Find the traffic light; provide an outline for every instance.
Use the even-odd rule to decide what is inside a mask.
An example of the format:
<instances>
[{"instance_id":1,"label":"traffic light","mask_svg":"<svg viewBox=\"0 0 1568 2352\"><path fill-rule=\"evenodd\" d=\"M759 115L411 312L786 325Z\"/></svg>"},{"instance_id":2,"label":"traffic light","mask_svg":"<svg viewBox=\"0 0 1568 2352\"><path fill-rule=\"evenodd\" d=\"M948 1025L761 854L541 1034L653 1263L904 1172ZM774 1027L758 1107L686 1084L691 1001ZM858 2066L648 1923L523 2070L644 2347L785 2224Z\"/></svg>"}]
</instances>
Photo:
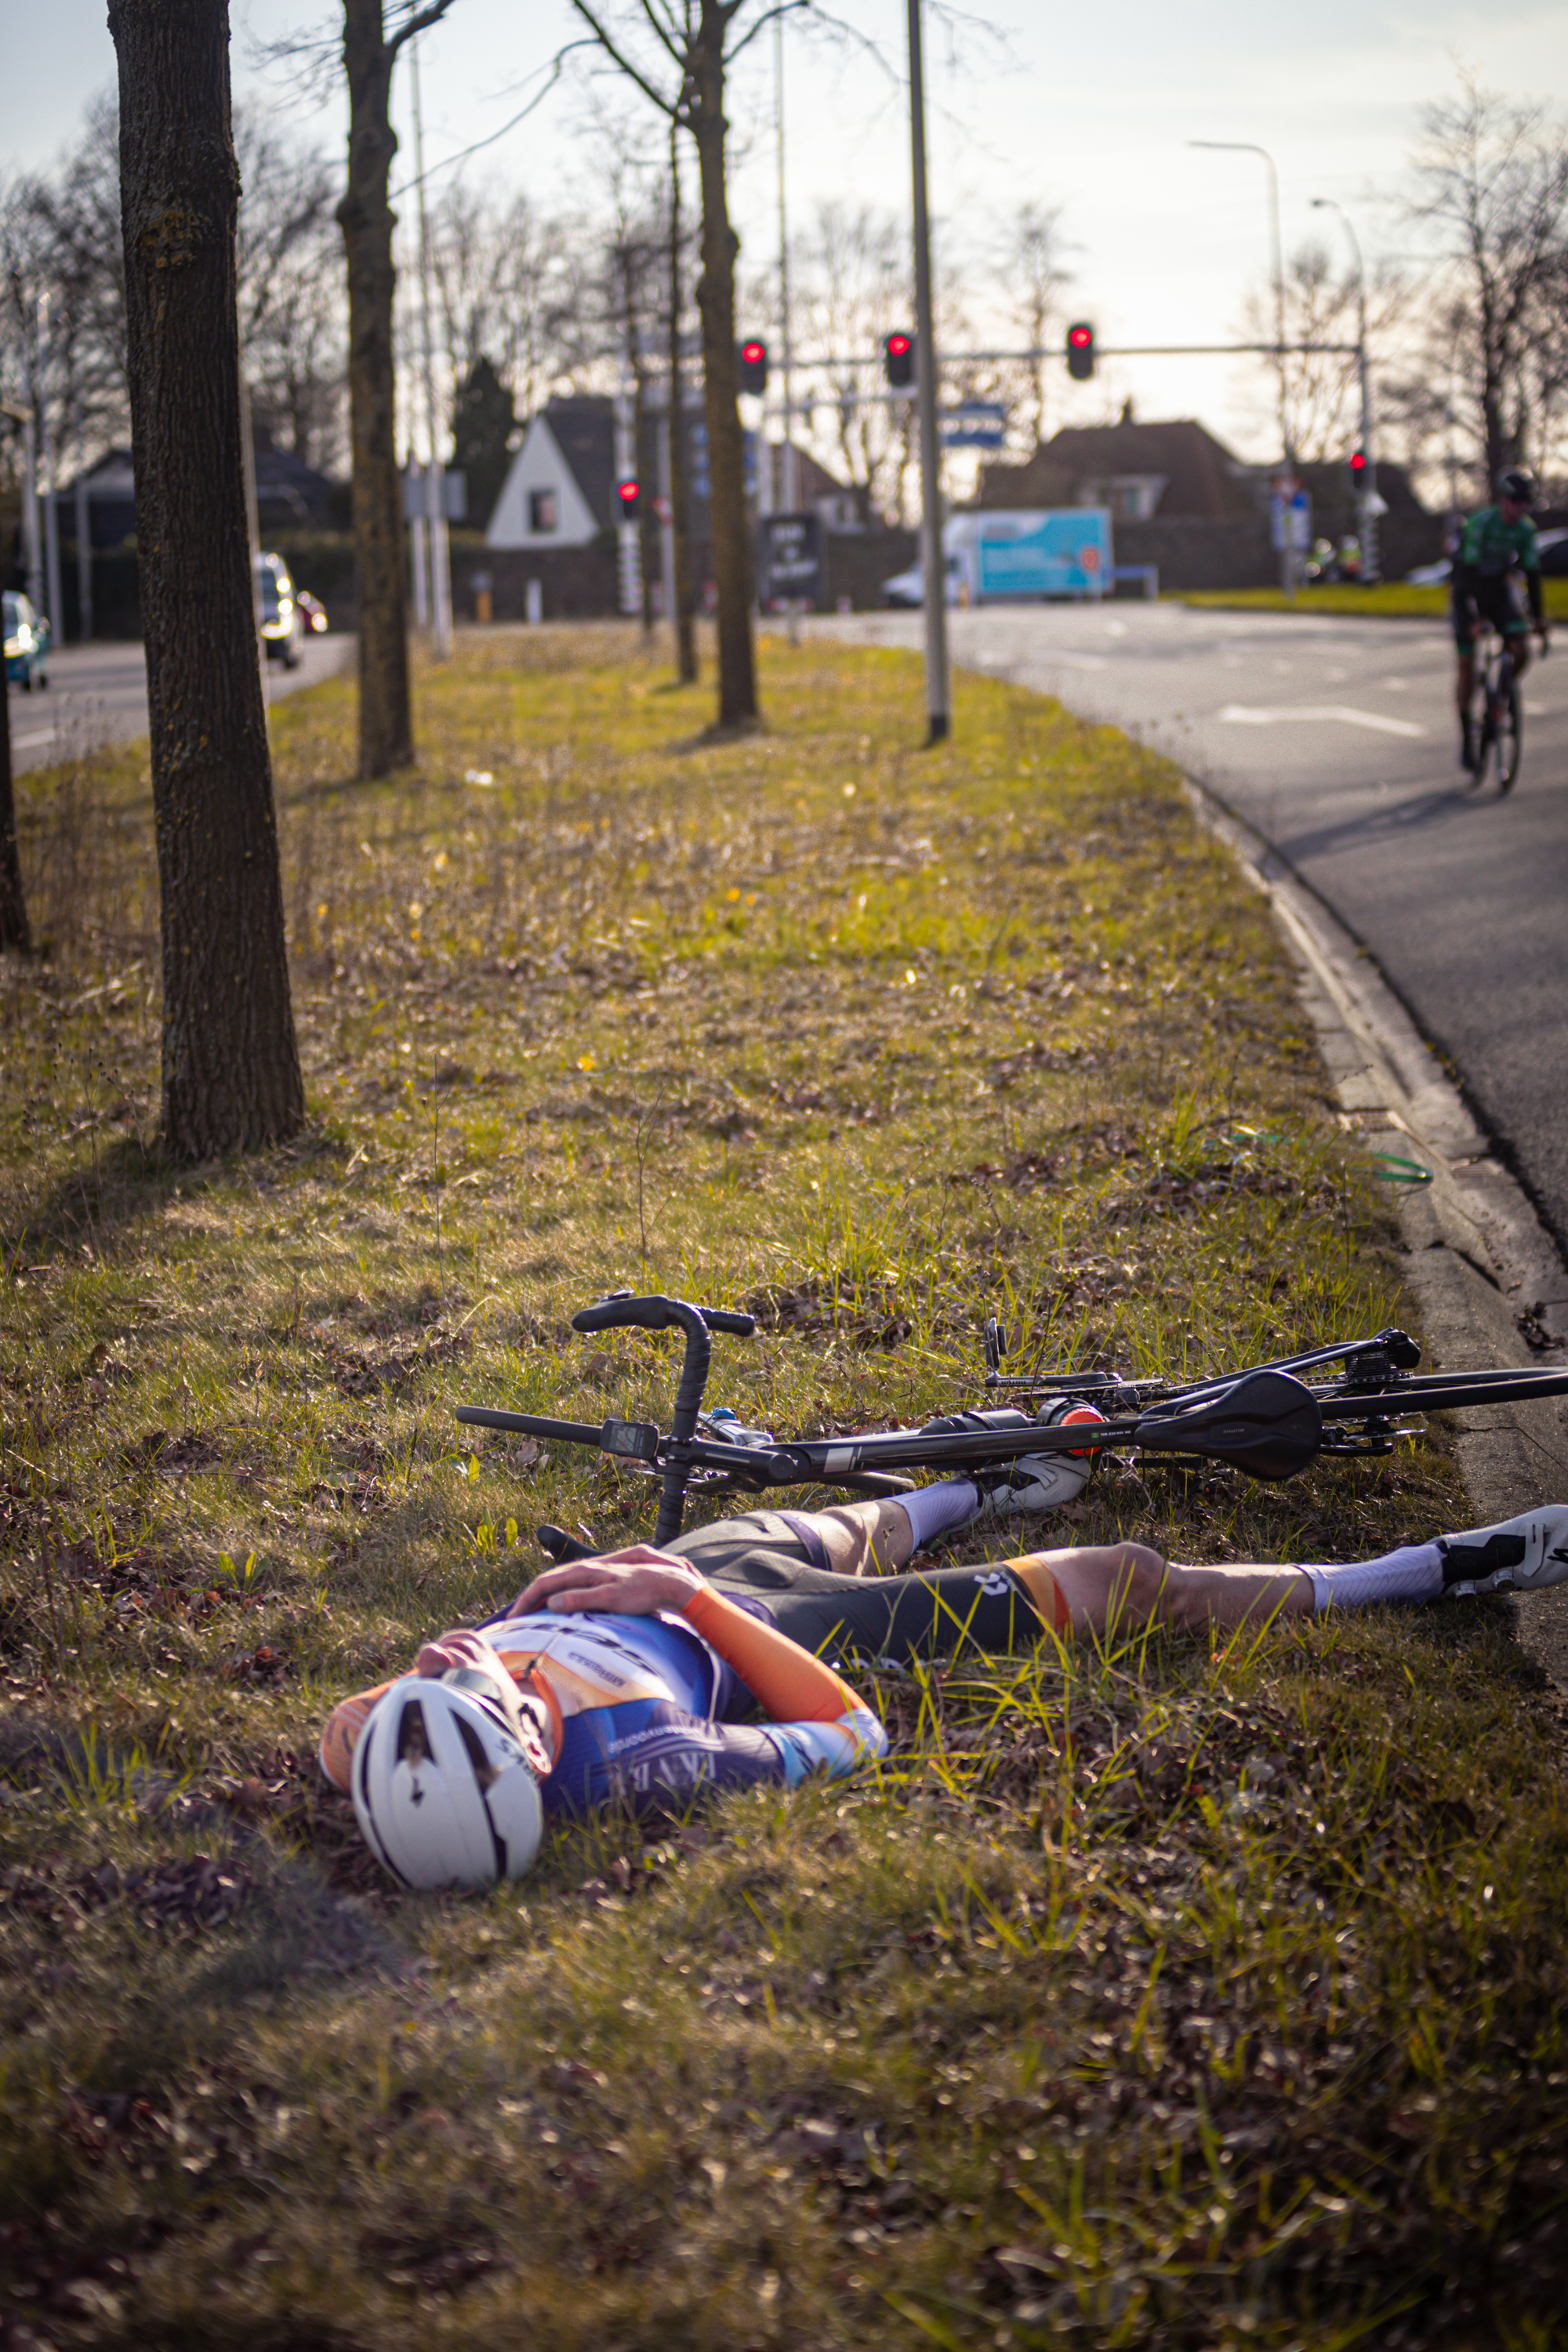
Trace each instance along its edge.
<instances>
[{"instance_id":1,"label":"traffic light","mask_svg":"<svg viewBox=\"0 0 1568 2352\"><path fill-rule=\"evenodd\" d=\"M906 332L896 331L884 338L884 367L887 383L893 389L910 389L915 379L916 348L914 340Z\"/></svg>"},{"instance_id":2,"label":"traffic light","mask_svg":"<svg viewBox=\"0 0 1568 2352\"><path fill-rule=\"evenodd\" d=\"M641 490L639 481L635 478L625 478L616 482L616 499L620 521L627 523L635 521L639 518L641 510Z\"/></svg>"},{"instance_id":3,"label":"traffic light","mask_svg":"<svg viewBox=\"0 0 1568 2352\"><path fill-rule=\"evenodd\" d=\"M1080 321L1070 324L1067 330L1066 343L1067 361L1069 375L1076 381L1088 381L1093 377L1095 370L1095 333L1091 324Z\"/></svg>"},{"instance_id":4,"label":"traffic light","mask_svg":"<svg viewBox=\"0 0 1568 2352\"><path fill-rule=\"evenodd\" d=\"M1352 487L1358 493L1369 486L1370 475L1369 461L1364 450L1358 447L1352 452L1348 463Z\"/></svg>"},{"instance_id":5,"label":"traffic light","mask_svg":"<svg viewBox=\"0 0 1568 2352\"><path fill-rule=\"evenodd\" d=\"M738 351L741 391L758 395L765 393L768 370L768 357L766 343L754 338L742 343Z\"/></svg>"}]
</instances>

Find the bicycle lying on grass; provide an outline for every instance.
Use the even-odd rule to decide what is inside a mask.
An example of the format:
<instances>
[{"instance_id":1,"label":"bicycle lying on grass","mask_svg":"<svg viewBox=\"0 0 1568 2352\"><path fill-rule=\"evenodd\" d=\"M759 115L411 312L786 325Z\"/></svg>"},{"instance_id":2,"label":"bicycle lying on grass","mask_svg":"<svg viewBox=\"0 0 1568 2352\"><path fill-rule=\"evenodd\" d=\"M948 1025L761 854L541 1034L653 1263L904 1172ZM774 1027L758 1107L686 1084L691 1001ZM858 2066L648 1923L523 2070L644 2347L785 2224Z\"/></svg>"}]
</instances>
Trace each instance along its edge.
<instances>
[{"instance_id":1,"label":"bicycle lying on grass","mask_svg":"<svg viewBox=\"0 0 1568 2352\"><path fill-rule=\"evenodd\" d=\"M818 1485L871 1496L908 1492L915 1471L952 1474L1002 1467L1025 1454L1127 1453L1219 1461L1258 1481L1283 1481L1305 1469L1319 1456L1384 1456L1415 1430L1398 1425L1402 1416L1568 1393L1568 1369L1508 1368L1448 1374L1416 1374L1420 1346L1395 1328L1188 1383L1124 1381L1107 1371L1005 1375L1005 1343L994 1318L986 1325L987 1389L1006 1391L1020 1402L941 1415L919 1427L786 1441L703 1412L713 1332L750 1337L756 1324L750 1315L618 1292L577 1312L572 1327L584 1335L618 1328L683 1331L684 1357L668 1433L649 1423L606 1419L602 1425L467 1404L457 1410L458 1423L595 1449L661 1483L655 1543L668 1545L680 1534L687 1496ZM558 1560L584 1555L588 1549L554 1528L542 1528L540 1542ZM1103 1419L1066 1422L1073 1405L1092 1405Z\"/></svg>"}]
</instances>

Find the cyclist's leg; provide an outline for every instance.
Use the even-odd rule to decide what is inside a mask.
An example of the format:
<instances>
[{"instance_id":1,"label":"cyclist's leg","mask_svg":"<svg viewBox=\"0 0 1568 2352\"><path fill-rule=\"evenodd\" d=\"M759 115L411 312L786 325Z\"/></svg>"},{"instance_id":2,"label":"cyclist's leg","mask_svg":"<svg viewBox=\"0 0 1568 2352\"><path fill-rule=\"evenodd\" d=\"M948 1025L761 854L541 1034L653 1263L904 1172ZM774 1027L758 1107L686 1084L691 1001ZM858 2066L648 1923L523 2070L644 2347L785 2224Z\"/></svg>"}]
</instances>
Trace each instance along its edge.
<instances>
[{"instance_id":1,"label":"cyclist's leg","mask_svg":"<svg viewBox=\"0 0 1568 2352\"><path fill-rule=\"evenodd\" d=\"M1506 647L1515 681L1521 681L1531 666L1532 658L1528 624L1521 620L1516 628L1510 628L1506 635Z\"/></svg>"},{"instance_id":2,"label":"cyclist's leg","mask_svg":"<svg viewBox=\"0 0 1568 2352\"><path fill-rule=\"evenodd\" d=\"M906 1499L865 1499L831 1507L811 1513L755 1511L689 1531L672 1548L688 1555L708 1573L716 1573L697 1554L732 1549L734 1530L768 1531L770 1542L783 1537L809 1566L847 1578L885 1576L904 1567L920 1547L937 1534L963 1527L976 1515L979 1492L970 1481L954 1479L924 1486Z\"/></svg>"}]
</instances>

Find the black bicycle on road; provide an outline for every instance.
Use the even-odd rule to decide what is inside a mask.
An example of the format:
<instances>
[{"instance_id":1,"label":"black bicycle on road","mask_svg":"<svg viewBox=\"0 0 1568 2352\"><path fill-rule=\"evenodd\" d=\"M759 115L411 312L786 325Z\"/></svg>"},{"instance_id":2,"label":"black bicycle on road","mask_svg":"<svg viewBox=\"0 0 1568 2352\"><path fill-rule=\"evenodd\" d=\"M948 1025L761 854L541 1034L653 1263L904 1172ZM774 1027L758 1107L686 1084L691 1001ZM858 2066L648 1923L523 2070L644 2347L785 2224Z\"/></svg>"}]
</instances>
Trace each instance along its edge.
<instances>
[{"instance_id":1,"label":"black bicycle on road","mask_svg":"<svg viewBox=\"0 0 1568 2352\"><path fill-rule=\"evenodd\" d=\"M755 1318L667 1297L616 1293L578 1311L572 1325L584 1335L618 1328L682 1331L685 1352L669 1427L610 1418L598 1424L472 1405L458 1408L458 1423L595 1449L660 1483L655 1543L668 1544L680 1533L688 1496L820 1486L861 1495L898 1496L916 1483L910 1474L996 1470L1025 1454L1126 1453L1222 1462L1259 1481L1277 1482L1298 1475L1320 1456L1384 1456L1415 1430L1400 1425L1405 1416L1568 1393L1568 1369L1508 1368L1448 1374L1417 1373L1421 1349L1406 1333L1392 1328L1193 1382L1127 1381L1108 1371L1005 1374L1005 1341L994 1318L987 1325L985 1388L1015 1402L945 1413L919 1427L784 1441L757 1431L723 1434L726 1424L702 1411L714 1332L750 1337ZM542 1528L540 1542L558 1560L584 1555L589 1549L554 1528ZM1105 1418L1064 1424L1058 1418L1065 1402L1092 1404Z\"/></svg>"},{"instance_id":2,"label":"black bicycle on road","mask_svg":"<svg viewBox=\"0 0 1568 2352\"><path fill-rule=\"evenodd\" d=\"M1478 631L1479 650L1485 657L1479 660L1480 712L1475 731L1476 764L1473 782L1479 788L1487 779L1489 767L1495 778L1500 796L1509 793L1517 778L1521 760L1522 708L1509 641L1490 624L1482 619ZM1543 636L1540 646L1542 659L1549 646Z\"/></svg>"}]
</instances>

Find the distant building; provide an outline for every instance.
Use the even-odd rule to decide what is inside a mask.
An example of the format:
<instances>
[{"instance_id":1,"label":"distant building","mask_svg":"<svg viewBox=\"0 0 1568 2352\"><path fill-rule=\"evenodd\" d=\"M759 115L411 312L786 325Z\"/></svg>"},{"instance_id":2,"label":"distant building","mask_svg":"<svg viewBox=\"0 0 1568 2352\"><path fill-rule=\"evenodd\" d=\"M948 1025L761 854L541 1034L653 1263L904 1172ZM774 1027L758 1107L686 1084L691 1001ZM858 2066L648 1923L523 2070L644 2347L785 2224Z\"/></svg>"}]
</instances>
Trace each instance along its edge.
<instances>
[{"instance_id":1,"label":"distant building","mask_svg":"<svg viewBox=\"0 0 1568 2352\"><path fill-rule=\"evenodd\" d=\"M1218 519L1256 515L1258 502L1247 478L1250 470L1198 421L1186 419L1141 424L1125 414L1118 423L1102 426L1063 428L1022 464L987 465L982 470L975 505L983 509L1047 509L1078 505L1107 506L1117 522L1175 517Z\"/></svg>"},{"instance_id":2,"label":"distant building","mask_svg":"<svg viewBox=\"0 0 1568 2352\"><path fill-rule=\"evenodd\" d=\"M530 421L496 503L485 534L488 548L543 552L587 546L614 525L615 459L615 404L608 399L584 397L551 403Z\"/></svg>"},{"instance_id":3,"label":"distant building","mask_svg":"<svg viewBox=\"0 0 1568 2352\"><path fill-rule=\"evenodd\" d=\"M1022 463L984 467L974 504L982 509L1035 509L1091 505L1110 509L1117 566L1153 566L1163 588L1173 590L1268 585L1278 578L1278 561L1269 531L1269 492L1280 465L1247 465L1195 419L1139 424L1127 409L1115 425L1061 430ZM1405 467L1379 461L1376 486L1387 509L1378 527L1384 575L1394 579L1440 552L1441 523L1420 505ZM1298 464L1292 471L1311 497L1313 533L1338 541L1357 530L1355 500L1344 462Z\"/></svg>"},{"instance_id":4,"label":"distant building","mask_svg":"<svg viewBox=\"0 0 1568 2352\"><path fill-rule=\"evenodd\" d=\"M543 552L587 546L616 523L615 404L607 398L583 397L553 401L530 420L485 533L491 550ZM796 491L803 509L815 509L829 533L861 530L858 498L806 451L796 447ZM706 542L710 532L706 428L700 404L689 400L686 415L692 539ZM759 446L753 435L743 436L747 503L756 506L760 490L769 491L764 502L776 511L783 498L783 445L762 444L763 482L758 481ZM655 410L643 417L641 478L645 498L658 488L663 414Z\"/></svg>"},{"instance_id":5,"label":"distant building","mask_svg":"<svg viewBox=\"0 0 1568 2352\"><path fill-rule=\"evenodd\" d=\"M253 436L258 525L263 541L280 530L331 528L333 505L342 508L346 489L292 452L277 447L260 427ZM120 548L134 537L136 527L132 451L116 446L84 471L93 551L107 552ZM58 525L62 539L75 541L77 478L73 477L56 492Z\"/></svg>"},{"instance_id":6,"label":"distant building","mask_svg":"<svg viewBox=\"0 0 1568 2352\"><path fill-rule=\"evenodd\" d=\"M56 492L57 523L61 539L74 542L76 535L76 496L79 478L84 480L87 494L90 543L95 554L118 550L135 535L134 484L132 452L127 447L112 447L79 478L74 477Z\"/></svg>"}]
</instances>

